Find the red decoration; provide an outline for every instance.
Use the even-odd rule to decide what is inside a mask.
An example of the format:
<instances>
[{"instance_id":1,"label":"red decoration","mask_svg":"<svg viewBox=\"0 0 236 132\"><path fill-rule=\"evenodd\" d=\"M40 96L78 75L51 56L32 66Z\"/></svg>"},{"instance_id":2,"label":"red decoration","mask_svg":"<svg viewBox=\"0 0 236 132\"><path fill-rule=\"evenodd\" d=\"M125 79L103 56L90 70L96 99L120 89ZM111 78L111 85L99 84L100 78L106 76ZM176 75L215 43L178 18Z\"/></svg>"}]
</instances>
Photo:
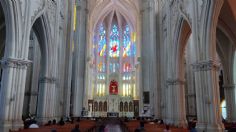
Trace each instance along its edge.
<instances>
[{"instance_id":1,"label":"red decoration","mask_svg":"<svg viewBox=\"0 0 236 132\"><path fill-rule=\"evenodd\" d=\"M119 46L115 45L110 49L114 52L116 52L118 48L118 47Z\"/></svg>"},{"instance_id":2,"label":"red decoration","mask_svg":"<svg viewBox=\"0 0 236 132\"><path fill-rule=\"evenodd\" d=\"M109 93L115 95L119 94L118 93L118 82L114 80L113 79L110 83L109 89Z\"/></svg>"}]
</instances>

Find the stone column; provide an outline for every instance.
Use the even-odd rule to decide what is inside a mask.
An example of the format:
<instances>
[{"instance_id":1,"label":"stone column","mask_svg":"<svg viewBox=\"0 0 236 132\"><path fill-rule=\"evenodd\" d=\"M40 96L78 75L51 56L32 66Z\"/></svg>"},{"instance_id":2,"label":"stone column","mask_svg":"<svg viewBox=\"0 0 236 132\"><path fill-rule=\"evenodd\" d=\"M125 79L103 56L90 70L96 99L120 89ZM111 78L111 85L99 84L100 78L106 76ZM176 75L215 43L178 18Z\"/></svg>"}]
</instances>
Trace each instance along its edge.
<instances>
[{"instance_id":1,"label":"stone column","mask_svg":"<svg viewBox=\"0 0 236 132\"><path fill-rule=\"evenodd\" d=\"M194 74L195 78L196 92L197 112L197 118L198 122L197 123L197 127L198 131L215 132L223 132L224 128L221 118L220 113L220 97L219 92L218 75L218 71L217 73L219 66L212 60L207 60L203 61L200 61L193 64Z\"/></svg>"},{"instance_id":2,"label":"stone column","mask_svg":"<svg viewBox=\"0 0 236 132\"><path fill-rule=\"evenodd\" d=\"M37 117L39 121L39 123L45 123L49 120L55 119L57 114L56 99L56 80L54 77L47 77L45 76L40 79L39 88L38 102L37 109Z\"/></svg>"},{"instance_id":3,"label":"stone column","mask_svg":"<svg viewBox=\"0 0 236 132\"><path fill-rule=\"evenodd\" d=\"M142 27L141 42L141 68L142 82L141 89L143 89L143 92L149 92L149 99L150 101L148 105L149 105L150 109L150 116L154 114L154 105L154 92L157 88L157 83L156 85L157 80L157 76L156 57L156 43L155 39L156 35L155 20L155 5L154 0L145 0L142 5L141 18ZM140 106L144 105L143 104L142 95L140 100L141 104Z\"/></svg>"},{"instance_id":4,"label":"stone column","mask_svg":"<svg viewBox=\"0 0 236 132\"><path fill-rule=\"evenodd\" d=\"M184 91L185 81L180 79L168 79L166 83L167 83L166 96L166 105L167 109L165 122L169 124L172 124L179 127L184 127L184 129L187 125L186 115L185 104L185 98Z\"/></svg>"},{"instance_id":5,"label":"stone column","mask_svg":"<svg viewBox=\"0 0 236 132\"><path fill-rule=\"evenodd\" d=\"M73 40L74 30L73 32L74 24L74 8L75 2L76 1L72 0L68 2L69 6L68 4L68 19L67 24L68 24L65 28L68 30L64 33L66 33L66 38L65 42L67 43L65 53L65 78L64 90L63 111L63 115L68 117L69 115L70 117L70 112L71 94L71 89L72 71L72 63L73 59L72 54L73 56L72 47L73 49L72 43L73 45Z\"/></svg>"},{"instance_id":6,"label":"stone column","mask_svg":"<svg viewBox=\"0 0 236 132\"><path fill-rule=\"evenodd\" d=\"M186 116L188 119L192 119L196 117L197 117L196 102L196 93L194 81L194 73L192 65L192 63L194 63L196 59L195 54L196 56L195 49L193 39L193 38L191 35L190 37L187 44L186 51L186 58L185 73L185 77L186 81L185 90L186 108Z\"/></svg>"},{"instance_id":7,"label":"stone column","mask_svg":"<svg viewBox=\"0 0 236 132\"><path fill-rule=\"evenodd\" d=\"M16 130L21 127L23 127L22 116L23 105L25 90L25 85L26 77L27 67L30 63L30 61L16 58L7 58L1 61L3 69L3 73L2 77L0 93L0 131L9 131L9 129Z\"/></svg>"},{"instance_id":8,"label":"stone column","mask_svg":"<svg viewBox=\"0 0 236 132\"><path fill-rule=\"evenodd\" d=\"M235 85L233 84L224 84L224 90L226 103L227 115L227 121L230 122L236 122L236 105L235 103L236 99L235 95L236 97L235 92Z\"/></svg>"},{"instance_id":9,"label":"stone column","mask_svg":"<svg viewBox=\"0 0 236 132\"><path fill-rule=\"evenodd\" d=\"M77 10L77 18L76 22L77 28L76 26L75 38L74 53L73 60L74 64L73 65L73 77L72 81L73 97L72 103L73 101L73 116L76 117L81 116L81 111L82 111L84 95L85 83L85 75L86 47L86 21L87 17L86 0L82 0L77 3L76 2Z\"/></svg>"}]
</instances>

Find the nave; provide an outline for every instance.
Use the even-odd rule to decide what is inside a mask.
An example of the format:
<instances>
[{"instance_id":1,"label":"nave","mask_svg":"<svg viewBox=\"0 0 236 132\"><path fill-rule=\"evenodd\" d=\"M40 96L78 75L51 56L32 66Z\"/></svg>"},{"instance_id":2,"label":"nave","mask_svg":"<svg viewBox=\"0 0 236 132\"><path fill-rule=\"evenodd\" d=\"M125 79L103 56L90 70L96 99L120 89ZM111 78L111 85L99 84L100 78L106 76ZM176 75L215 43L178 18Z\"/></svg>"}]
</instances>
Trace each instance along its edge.
<instances>
[{"instance_id":1,"label":"nave","mask_svg":"<svg viewBox=\"0 0 236 132\"><path fill-rule=\"evenodd\" d=\"M64 125L54 124L49 124L51 125L45 124L43 125L38 128L28 128L22 129L18 131L9 131L12 132L70 132L78 123L80 132L144 132L142 131L149 132L163 132L166 128L166 126L170 126L169 127L172 132L186 132L189 130L186 128L180 128L173 126L166 125L163 123L159 121L145 118L134 119L124 118L90 118L92 119L86 118L85 118L78 119L74 120L76 121L71 122L67 122L66 121Z\"/></svg>"},{"instance_id":2,"label":"nave","mask_svg":"<svg viewBox=\"0 0 236 132\"><path fill-rule=\"evenodd\" d=\"M89 118L84 121L79 122L81 131L96 131L103 128L109 131L135 131L138 127L150 131L163 131L166 125L155 123L155 119L162 119L164 123L169 125L173 131L186 131L190 121L195 120L197 131L214 132L221 132L225 130L234 129L236 120L236 27L236 0L107 0L0 0L0 132L16 131L23 128L23 120L30 115L34 116L38 123L43 125L33 131L50 131L54 128L58 131L70 131L77 123L71 124L67 123L63 126L54 125L44 126L49 120L65 117L78 118L76 117ZM108 117L120 117L117 124L112 124ZM138 117L153 118L154 121L148 119L139 121ZM128 123L123 117L129 118ZM140 122L145 123L143 127Z\"/></svg>"}]
</instances>

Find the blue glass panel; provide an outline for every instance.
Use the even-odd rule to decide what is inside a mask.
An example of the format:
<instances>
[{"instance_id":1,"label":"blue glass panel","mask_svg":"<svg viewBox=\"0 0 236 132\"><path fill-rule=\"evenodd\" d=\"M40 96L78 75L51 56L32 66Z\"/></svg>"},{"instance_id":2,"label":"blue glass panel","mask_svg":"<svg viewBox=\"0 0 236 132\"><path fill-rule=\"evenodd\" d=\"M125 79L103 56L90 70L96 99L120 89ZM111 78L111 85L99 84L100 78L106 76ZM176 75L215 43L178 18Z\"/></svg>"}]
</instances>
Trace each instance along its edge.
<instances>
[{"instance_id":1,"label":"blue glass panel","mask_svg":"<svg viewBox=\"0 0 236 132\"><path fill-rule=\"evenodd\" d=\"M106 32L104 26L101 24L99 27L99 31L98 46L98 55L102 57L102 56L106 56Z\"/></svg>"},{"instance_id":2,"label":"blue glass panel","mask_svg":"<svg viewBox=\"0 0 236 132\"><path fill-rule=\"evenodd\" d=\"M109 56L114 58L119 57L120 50L120 46L119 35L118 27L115 23L112 27L111 34L110 32L110 37L109 52Z\"/></svg>"},{"instance_id":3,"label":"blue glass panel","mask_svg":"<svg viewBox=\"0 0 236 132\"><path fill-rule=\"evenodd\" d=\"M124 31L123 42L123 57L126 57L131 56L131 42L130 33L130 29L128 25L127 24Z\"/></svg>"}]
</instances>

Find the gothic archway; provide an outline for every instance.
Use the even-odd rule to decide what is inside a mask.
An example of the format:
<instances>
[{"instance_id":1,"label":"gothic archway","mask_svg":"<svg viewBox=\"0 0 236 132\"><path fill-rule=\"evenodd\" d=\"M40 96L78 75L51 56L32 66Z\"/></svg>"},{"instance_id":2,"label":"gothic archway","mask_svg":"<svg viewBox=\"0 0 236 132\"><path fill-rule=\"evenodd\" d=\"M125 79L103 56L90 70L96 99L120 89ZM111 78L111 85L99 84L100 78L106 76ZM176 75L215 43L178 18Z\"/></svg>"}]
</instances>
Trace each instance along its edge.
<instances>
[{"instance_id":1,"label":"gothic archway","mask_svg":"<svg viewBox=\"0 0 236 132\"><path fill-rule=\"evenodd\" d=\"M53 119L55 115L55 109L54 111L57 102L52 100L52 98L56 98L55 83L56 79L54 75L55 74L53 69L55 69L54 65L57 65L54 63L55 64L51 63L54 62L53 54L55 54L55 50L53 50L51 32L49 26L49 22L48 18L46 14L44 14L36 19L34 23L32 24L31 33L31 38L33 35L37 46L36 50L35 55L39 55L36 62L36 60L31 64L35 64L34 70L38 70L36 73L38 74L34 76L35 78L36 83L33 89L36 94L34 96L32 100L36 101L36 105L32 106L36 112L35 111L37 119L38 117L39 122L44 123L47 121L46 116L46 115L50 115ZM28 47L26 51L30 52ZM44 112L47 111L47 114Z\"/></svg>"},{"instance_id":2,"label":"gothic archway","mask_svg":"<svg viewBox=\"0 0 236 132\"><path fill-rule=\"evenodd\" d=\"M233 68L234 58L235 46L233 43L232 39L229 38L221 29L217 28L216 36L217 38L216 49L219 57L219 61L221 66L222 67L220 72L221 74L222 80L219 80L223 83L219 86L220 90L220 100L222 103L225 99L226 103L226 108L227 112L230 116L228 117L227 118L228 121L232 121L233 118L231 117L232 113L232 110L233 112L235 108L232 107L232 98L235 98L235 94L232 94L232 89L234 85L233 72L234 66ZM229 109L227 109L228 106Z\"/></svg>"},{"instance_id":3,"label":"gothic archway","mask_svg":"<svg viewBox=\"0 0 236 132\"><path fill-rule=\"evenodd\" d=\"M31 65L28 66L27 71L25 89L25 94L23 108L23 117L26 118L29 116L36 116L37 102L39 86L39 82L40 78L42 72L40 67L42 67L41 58L42 60L41 54L41 50L39 46L39 42L34 30L32 29L30 34L28 60L31 61Z\"/></svg>"},{"instance_id":4,"label":"gothic archway","mask_svg":"<svg viewBox=\"0 0 236 132\"><path fill-rule=\"evenodd\" d=\"M98 104L95 100L94 105L94 112L97 112L98 110Z\"/></svg>"},{"instance_id":5,"label":"gothic archway","mask_svg":"<svg viewBox=\"0 0 236 132\"><path fill-rule=\"evenodd\" d=\"M120 111L123 112L123 102L120 102Z\"/></svg>"},{"instance_id":6,"label":"gothic archway","mask_svg":"<svg viewBox=\"0 0 236 132\"><path fill-rule=\"evenodd\" d=\"M235 1L231 0L228 0L223 2L222 8L218 9L216 9L216 12L220 12L216 19L217 23L216 32L216 49L218 53L219 57L221 61L223 73L223 84L221 92L222 92L223 92L226 104L227 118L225 119L229 122L235 122L236 120L236 115L234 111L236 110L236 102L235 98L236 98L235 92L234 71L235 67L234 62L234 57L236 46L236 33L235 29L236 30L235 26L236 22L235 18L236 18L235 14L236 10L236 5ZM223 100L221 97L221 103ZM222 97L222 93L221 94Z\"/></svg>"},{"instance_id":7,"label":"gothic archway","mask_svg":"<svg viewBox=\"0 0 236 132\"><path fill-rule=\"evenodd\" d=\"M177 66L177 75L179 80L178 80L181 85L179 86L183 87L181 92L184 92L185 98L184 96L185 100L186 116L187 120L191 120L197 117L196 104L196 100L194 80L193 69L191 64L194 63L195 59L195 53L196 48L193 43L191 35L192 35L192 31L191 27L188 22L184 19L182 19L180 35L178 42L179 42L178 51L178 56L177 54L178 59Z\"/></svg>"},{"instance_id":8,"label":"gothic archway","mask_svg":"<svg viewBox=\"0 0 236 132\"><path fill-rule=\"evenodd\" d=\"M187 122L186 118L188 118L190 114L189 109L189 102L194 103L190 106L195 106L195 102L194 102L195 96L193 96L194 94L194 89L190 89L187 85L188 81L189 81L187 77L187 69L192 66L191 65L187 63L187 56L188 50L187 50L190 44L189 44L192 32L191 25L190 25L188 20L187 20L181 15L179 15L176 28L174 37L174 41L176 48L173 59L176 63L172 63L176 65L174 66L175 70L174 72L176 73L173 79L167 80L167 83L169 87L175 87L175 88L170 90L175 93L176 93L170 103L174 104L174 108L176 108L178 114L174 115L179 121L175 122L174 123L174 124L180 126L185 127L187 126ZM190 92L192 92L192 96L188 96ZM194 47L191 47L191 50L194 50ZM194 53L191 54L194 55ZM192 60L192 55L191 58Z\"/></svg>"},{"instance_id":9,"label":"gothic archway","mask_svg":"<svg viewBox=\"0 0 236 132\"><path fill-rule=\"evenodd\" d=\"M133 99L139 100L139 92L136 92L139 87L139 83L137 81L139 74L139 69L136 68L137 60L138 55L140 52L138 48L140 43L138 36L139 26L135 16L140 15L136 12L139 10L135 7L138 5L129 4L131 3L128 1L124 1L110 0L112 1L95 2L94 7L90 9L88 27L91 32L88 34L88 41L86 56L87 61L86 70L86 79L85 94L88 94L90 97L89 98L98 100L105 97L109 100L109 95L118 95L115 98L118 104L122 98L127 98L127 101L133 101ZM109 91L110 82L114 80L116 83L116 88L113 92ZM124 111L124 108L119 107L115 107L115 112ZM109 103L108 102L108 113L114 108L109 107L110 106L116 106ZM88 93L93 92L92 96ZM127 105L127 113L129 108Z\"/></svg>"}]
</instances>

